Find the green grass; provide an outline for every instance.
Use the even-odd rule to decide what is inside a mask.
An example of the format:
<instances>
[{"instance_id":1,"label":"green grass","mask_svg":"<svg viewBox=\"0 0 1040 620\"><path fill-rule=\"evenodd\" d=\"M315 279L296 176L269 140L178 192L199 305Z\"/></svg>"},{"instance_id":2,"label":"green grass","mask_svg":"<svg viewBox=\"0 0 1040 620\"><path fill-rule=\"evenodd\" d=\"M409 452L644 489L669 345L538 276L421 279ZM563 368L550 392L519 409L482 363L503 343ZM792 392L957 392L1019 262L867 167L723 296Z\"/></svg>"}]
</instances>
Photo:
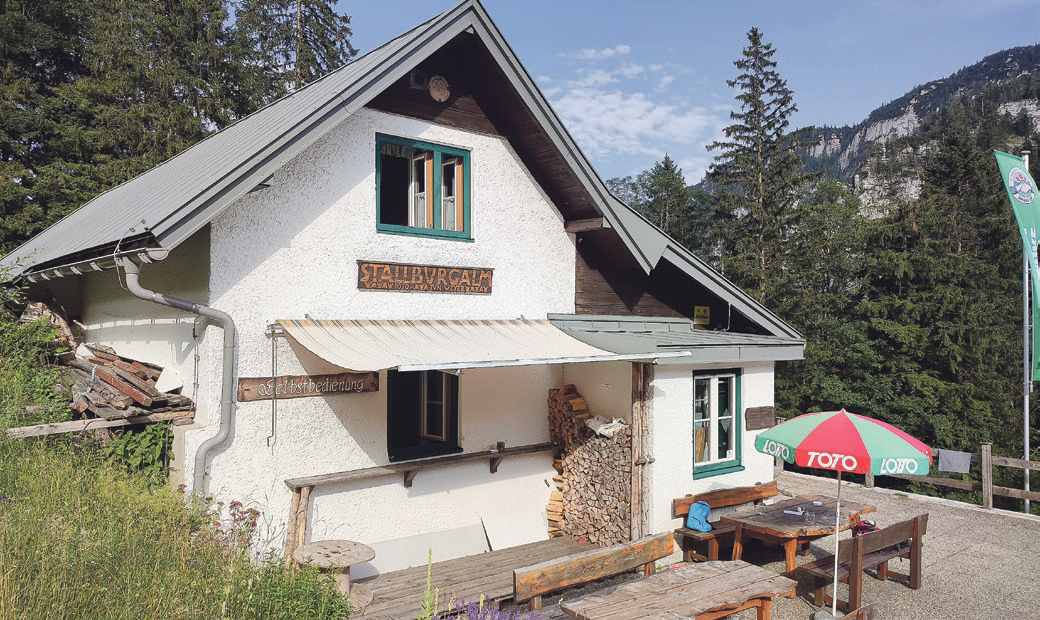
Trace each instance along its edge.
<instances>
[{"instance_id":1,"label":"green grass","mask_svg":"<svg viewBox=\"0 0 1040 620\"><path fill-rule=\"evenodd\" d=\"M332 577L309 567L288 570L274 554L263 556L252 550L251 539L259 513L232 502L225 511L222 503L183 497L166 484L155 485L155 477L131 471L90 439L65 435L15 440L2 431L13 426L55 421L67 415L67 400L53 394L55 374L48 366L44 347L52 336L40 326L16 326L0 318L0 620L111 619L254 619L258 618L336 620L347 616L349 602L338 591ZM31 422L23 412L27 405L44 405Z\"/></svg>"}]
</instances>

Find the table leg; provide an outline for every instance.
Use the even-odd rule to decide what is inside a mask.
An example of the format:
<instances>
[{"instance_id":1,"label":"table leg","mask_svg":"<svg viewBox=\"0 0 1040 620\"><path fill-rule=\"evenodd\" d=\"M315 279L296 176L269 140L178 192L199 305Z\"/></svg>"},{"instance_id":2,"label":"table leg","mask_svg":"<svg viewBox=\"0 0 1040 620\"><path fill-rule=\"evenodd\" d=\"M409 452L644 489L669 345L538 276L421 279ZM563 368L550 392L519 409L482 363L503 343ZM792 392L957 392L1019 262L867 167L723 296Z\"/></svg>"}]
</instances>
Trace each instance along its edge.
<instances>
[{"instance_id":1,"label":"table leg","mask_svg":"<svg viewBox=\"0 0 1040 620\"><path fill-rule=\"evenodd\" d=\"M743 543L743 529L741 524L737 523L735 526L732 560L739 560L741 559Z\"/></svg>"},{"instance_id":2,"label":"table leg","mask_svg":"<svg viewBox=\"0 0 1040 620\"><path fill-rule=\"evenodd\" d=\"M772 599L767 597L762 599L760 604L757 609L757 620L771 620L771 605Z\"/></svg>"},{"instance_id":3,"label":"table leg","mask_svg":"<svg viewBox=\"0 0 1040 620\"><path fill-rule=\"evenodd\" d=\"M798 539L794 538L785 541L784 544L786 564L786 574L789 578L792 576L796 567L796 555L798 547Z\"/></svg>"},{"instance_id":4,"label":"table leg","mask_svg":"<svg viewBox=\"0 0 1040 620\"><path fill-rule=\"evenodd\" d=\"M344 594L349 594L351 590L350 571L348 566L339 570L335 575L335 580L340 591Z\"/></svg>"}]
</instances>

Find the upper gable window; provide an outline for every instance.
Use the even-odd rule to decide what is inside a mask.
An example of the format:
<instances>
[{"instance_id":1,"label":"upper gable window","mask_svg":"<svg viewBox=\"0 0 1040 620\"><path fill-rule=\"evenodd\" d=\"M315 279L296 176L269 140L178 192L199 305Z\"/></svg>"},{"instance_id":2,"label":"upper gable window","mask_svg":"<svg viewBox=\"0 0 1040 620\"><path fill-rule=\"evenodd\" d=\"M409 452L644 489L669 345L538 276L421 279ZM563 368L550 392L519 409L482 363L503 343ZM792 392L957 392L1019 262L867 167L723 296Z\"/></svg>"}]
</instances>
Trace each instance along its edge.
<instances>
[{"instance_id":1,"label":"upper gable window","mask_svg":"<svg viewBox=\"0 0 1040 620\"><path fill-rule=\"evenodd\" d=\"M461 149L390 136L377 134L377 230L383 232L471 240L469 188L469 152Z\"/></svg>"}]
</instances>

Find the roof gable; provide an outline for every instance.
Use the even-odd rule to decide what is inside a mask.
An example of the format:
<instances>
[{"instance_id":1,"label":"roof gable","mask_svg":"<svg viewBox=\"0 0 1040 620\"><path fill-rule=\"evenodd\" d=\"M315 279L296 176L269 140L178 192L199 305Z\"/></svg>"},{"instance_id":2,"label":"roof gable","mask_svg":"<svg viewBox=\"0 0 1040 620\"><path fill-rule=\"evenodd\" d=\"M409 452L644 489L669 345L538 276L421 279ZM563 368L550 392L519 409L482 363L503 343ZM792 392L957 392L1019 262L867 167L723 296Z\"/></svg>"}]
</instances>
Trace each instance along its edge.
<instances>
[{"instance_id":1,"label":"roof gable","mask_svg":"<svg viewBox=\"0 0 1040 620\"><path fill-rule=\"evenodd\" d=\"M568 221L602 218L602 225L581 234L584 240L604 247L613 258L648 275L663 261L669 262L772 335L800 339L797 332L611 195L478 0L465 0L458 5L319 80L204 139L178 155L122 185L101 194L4 258L0 264L13 270L12 275L31 279L76 275L85 270L111 268L117 255L137 255L145 261L160 259L356 111L370 103L432 55L463 38L476 43L482 53L469 57L496 79L496 89L489 89L487 108L509 112L497 118L511 144Z\"/></svg>"}]
</instances>

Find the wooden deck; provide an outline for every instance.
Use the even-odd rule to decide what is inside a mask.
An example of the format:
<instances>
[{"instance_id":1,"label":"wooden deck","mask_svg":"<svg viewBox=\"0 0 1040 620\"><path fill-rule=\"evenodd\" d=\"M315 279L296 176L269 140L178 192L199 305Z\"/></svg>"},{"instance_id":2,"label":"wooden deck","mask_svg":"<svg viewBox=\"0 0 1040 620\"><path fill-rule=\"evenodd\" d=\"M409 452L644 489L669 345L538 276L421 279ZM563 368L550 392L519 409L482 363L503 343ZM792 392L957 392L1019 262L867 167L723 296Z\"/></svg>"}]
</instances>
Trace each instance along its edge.
<instances>
[{"instance_id":1,"label":"wooden deck","mask_svg":"<svg viewBox=\"0 0 1040 620\"><path fill-rule=\"evenodd\" d=\"M569 538L556 538L442 562L435 562L432 567L432 587L440 590L439 604L443 610L454 593L456 601L476 601L482 593L487 600L504 600L513 596L513 570L593 549L593 545L586 542L579 543ZM357 582L366 584L375 597L362 616L368 620L413 620L422 607L426 585L427 569L426 565L382 574Z\"/></svg>"}]
</instances>

